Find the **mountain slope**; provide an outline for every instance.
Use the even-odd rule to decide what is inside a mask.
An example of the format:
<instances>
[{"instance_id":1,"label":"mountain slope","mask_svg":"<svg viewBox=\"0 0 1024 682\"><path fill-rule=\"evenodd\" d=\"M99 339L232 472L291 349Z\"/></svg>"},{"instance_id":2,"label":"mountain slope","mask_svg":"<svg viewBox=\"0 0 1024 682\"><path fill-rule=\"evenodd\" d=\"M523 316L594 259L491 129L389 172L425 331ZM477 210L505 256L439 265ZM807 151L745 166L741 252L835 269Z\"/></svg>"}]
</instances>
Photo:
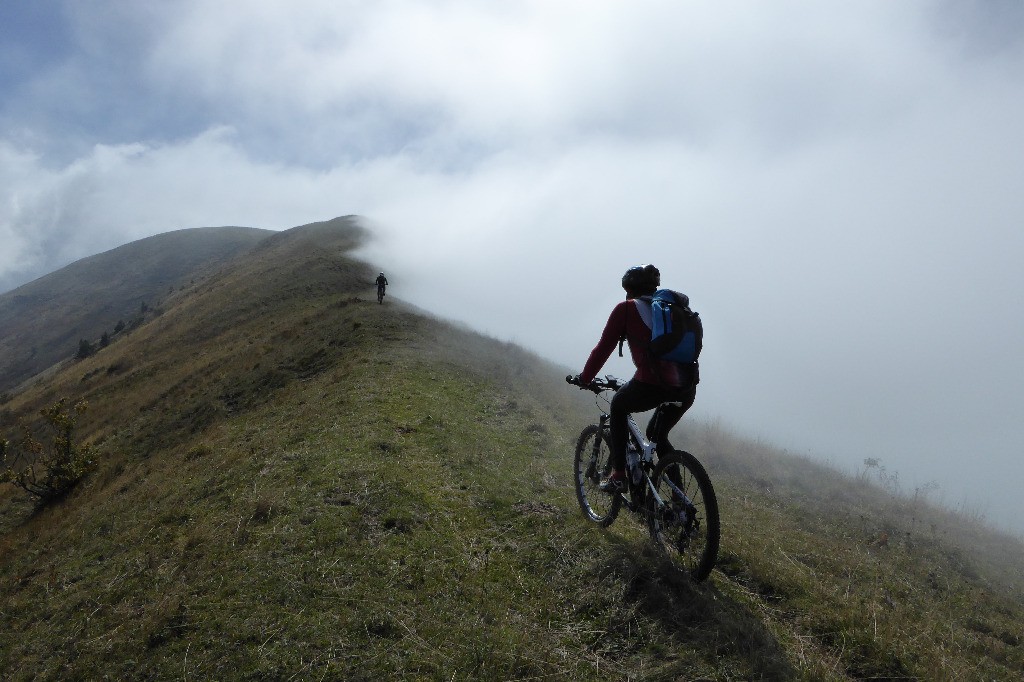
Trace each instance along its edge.
<instances>
[{"instance_id":1,"label":"mountain slope","mask_svg":"<svg viewBox=\"0 0 1024 682\"><path fill-rule=\"evenodd\" d=\"M74 355L82 338L95 343L104 332L112 333L119 321L127 324L139 315L143 304L151 305L169 291L187 285L212 267L217 267L265 238L271 231L240 227L214 227L181 230L151 237L78 261L58 271L0 295L0 394L60 360Z\"/></svg>"},{"instance_id":2,"label":"mountain slope","mask_svg":"<svg viewBox=\"0 0 1024 682\"><path fill-rule=\"evenodd\" d=\"M6 409L25 416L63 396L89 400L81 435L99 444L103 465L64 503L34 513L11 489L0 490L0 666L11 679L119 678L476 679L1017 679L1023 670L1018 543L988 534L1006 554L992 558L953 541L975 529L813 465L737 439L717 428L688 425L681 437L708 465L722 500L724 531L721 568L706 585L691 585L651 552L642 527L625 517L605 532L586 524L576 509L570 470L575 436L595 410L560 379L564 372L517 348L446 325L393 302L373 302L372 268L344 255L363 235L354 220L338 220L273 235L208 278L165 301L164 312L110 346L14 395Z\"/></svg>"}]
</instances>

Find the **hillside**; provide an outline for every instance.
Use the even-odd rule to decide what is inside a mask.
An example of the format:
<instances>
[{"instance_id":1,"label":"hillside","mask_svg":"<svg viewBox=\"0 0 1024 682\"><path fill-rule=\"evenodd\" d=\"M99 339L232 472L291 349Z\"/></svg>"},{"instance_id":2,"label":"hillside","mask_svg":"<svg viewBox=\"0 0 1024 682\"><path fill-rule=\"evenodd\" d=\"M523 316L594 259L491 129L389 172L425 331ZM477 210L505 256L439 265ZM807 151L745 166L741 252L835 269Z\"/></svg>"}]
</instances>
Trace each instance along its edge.
<instances>
[{"instance_id":1,"label":"hillside","mask_svg":"<svg viewBox=\"0 0 1024 682\"><path fill-rule=\"evenodd\" d=\"M212 227L181 230L146 238L76 262L58 271L0 295L0 395L56 362L74 356L81 338L96 344L105 332L112 335L119 322L128 325L140 315L143 304L152 305L172 290L191 284L211 268L216 268L269 235L271 231L240 227Z\"/></svg>"},{"instance_id":2,"label":"hillside","mask_svg":"<svg viewBox=\"0 0 1024 682\"><path fill-rule=\"evenodd\" d=\"M595 412L592 403L562 381L565 372L516 347L441 322L394 301L379 306L373 298L373 268L345 255L364 235L354 220L340 219L275 234L160 302L161 312L86 360L75 362L15 393L5 406L0 431L62 397L89 400L79 436L98 444L101 467L62 503L36 511L10 487L0 488L0 668L8 679L566 679L737 680L760 679L1019 679L1024 672L1024 553L1019 542L910 499L730 435L715 425L684 424L678 438L705 461L719 491L724 523L720 568L707 583L694 586L659 559L635 520L624 517L605 532L585 523L576 509L570 469L574 438Z\"/></svg>"}]
</instances>

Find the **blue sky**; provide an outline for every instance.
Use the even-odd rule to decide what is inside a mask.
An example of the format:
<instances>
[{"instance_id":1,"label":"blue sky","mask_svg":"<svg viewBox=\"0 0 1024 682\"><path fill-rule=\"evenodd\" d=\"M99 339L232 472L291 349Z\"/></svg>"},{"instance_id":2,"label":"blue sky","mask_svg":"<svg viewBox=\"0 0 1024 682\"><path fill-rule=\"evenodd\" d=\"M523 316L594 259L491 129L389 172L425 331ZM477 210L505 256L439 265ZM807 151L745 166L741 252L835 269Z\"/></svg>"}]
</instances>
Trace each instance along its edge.
<instances>
[{"instance_id":1,"label":"blue sky","mask_svg":"<svg viewBox=\"0 0 1024 682\"><path fill-rule=\"evenodd\" d=\"M1019 388L1024 378L1018 296L1024 285L1019 262L1024 250L1024 5L1016 1L716 2L635 2L302 1L0 2L0 290L7 290L84 256L159 232L208 225L241 225L277 229L348 214L364 215L377 237L363 254L388 272L396 296L579 369L620 293L616 282L628 265L652 261L663 270L665 283L687 292L709 327L696 418L718 418L747 434L857 470L866 457L878 457L910 487L936 481L944 498L1007 524L1024 517L1018 488L1024 474Z\"/></svg>"}]
</instances>

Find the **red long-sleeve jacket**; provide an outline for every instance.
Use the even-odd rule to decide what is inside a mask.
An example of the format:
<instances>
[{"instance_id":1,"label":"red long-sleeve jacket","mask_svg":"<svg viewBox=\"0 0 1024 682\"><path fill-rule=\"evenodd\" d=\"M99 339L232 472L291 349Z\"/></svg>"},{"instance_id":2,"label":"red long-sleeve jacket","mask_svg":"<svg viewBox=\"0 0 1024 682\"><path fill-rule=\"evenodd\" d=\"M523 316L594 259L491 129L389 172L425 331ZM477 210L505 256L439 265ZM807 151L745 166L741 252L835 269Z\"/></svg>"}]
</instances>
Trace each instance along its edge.
<instances>
[{"instance_id":1,"label":"red long-sleeve jacket","mask_svg":"<svg viewBox=\"0 0 1024 682\"><path fill-rule=\"evenodd\" d=\"M634 300L628 299L617 304L611 313L598 343L592 351L580 377L581 382L588 383L594 379L614 350L620 339L625 334L633 362L637 369L632 379L642 382L670 386L681 386L683 383L679 365L673 362L668 362L652 360L647 352L651 336L651 329L644 321Z\"/></svg>"}]
</instances>

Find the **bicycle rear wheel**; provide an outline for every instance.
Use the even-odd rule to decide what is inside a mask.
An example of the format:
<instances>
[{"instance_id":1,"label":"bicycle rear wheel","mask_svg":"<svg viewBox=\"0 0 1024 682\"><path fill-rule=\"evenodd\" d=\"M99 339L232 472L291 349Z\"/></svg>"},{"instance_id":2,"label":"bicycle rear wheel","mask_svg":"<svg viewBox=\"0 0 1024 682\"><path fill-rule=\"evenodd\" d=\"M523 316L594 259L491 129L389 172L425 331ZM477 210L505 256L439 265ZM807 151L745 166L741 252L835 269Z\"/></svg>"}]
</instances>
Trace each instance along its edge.
<instances>
[{"instance_id":1,"label":"bicycle rear wheel","mask_svg":"<svg viewBox=\"0 0 1024 682\"><path fill-rule=\"evenodd\" d=\"M622 499L620 495L613 495L600 491L599 486L602 479L610 470L610 440L608 431L595 424L587 427L581 433L576 446L574 463L576 495L582 512L587 519L603 527L609 526L615 519L621 507Z\"/></svg>"},{"instance_id":2,"label":"bicycle rear wheel","mask_svg":"<svg viewBox=\"0 0 1024 682\"><path fill-rule=\"evenodd\" d=\"M652 539L674 563L678 564L697 582L707 578L716 563L720 539L720 522L717 501L709 476L697 459L687 452L675 451L660 457L651 479L663 504L655 509L653 495L649 497L652 506L648 509L649 527Z\"/></svg>"}]
</instances>

